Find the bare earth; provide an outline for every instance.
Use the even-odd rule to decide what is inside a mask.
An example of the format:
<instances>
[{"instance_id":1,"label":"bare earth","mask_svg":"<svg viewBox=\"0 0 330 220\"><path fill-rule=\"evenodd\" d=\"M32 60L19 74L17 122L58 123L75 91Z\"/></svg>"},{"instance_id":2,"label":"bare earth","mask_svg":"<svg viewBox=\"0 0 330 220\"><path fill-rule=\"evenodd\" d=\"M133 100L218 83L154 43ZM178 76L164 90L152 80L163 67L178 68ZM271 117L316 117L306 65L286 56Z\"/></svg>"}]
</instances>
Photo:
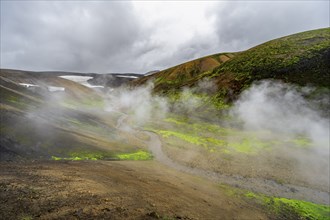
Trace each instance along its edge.
<instances>
[{"instance_id":1,"label":"bare earth","mask_svg":"<svg viewBox=\"0 0 330 220\"><path fill-rule=\"evenodd\" d=\"M19 162L0 162L0 201L1 219L269 219L263 210L238 198L228 195L217 185L213 182L169 168L155 161L25 161Z\"/></svg>"}]
</instances>

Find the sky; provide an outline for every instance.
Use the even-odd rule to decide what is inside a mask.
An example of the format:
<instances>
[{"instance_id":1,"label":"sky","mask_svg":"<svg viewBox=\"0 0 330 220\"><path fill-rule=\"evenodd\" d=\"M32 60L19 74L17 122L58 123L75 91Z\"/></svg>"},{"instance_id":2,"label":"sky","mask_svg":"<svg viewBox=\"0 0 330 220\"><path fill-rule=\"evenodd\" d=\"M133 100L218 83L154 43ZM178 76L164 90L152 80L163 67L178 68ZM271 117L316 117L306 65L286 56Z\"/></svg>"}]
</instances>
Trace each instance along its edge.
<instances>
[{"instance_id":1,"label":"sky","mask_svg":"<svg viewBox=\"0 0 330 220\"><path fill-rule=\"evenodd\" d=\"M181 63L204 56L216 53L241 51L275 38L307 30L329 27L329 0L319 1L282 1L278 0L268 1L124 1L1 1L0 68L19 69L37 71L49 70L104 73L144 73L154 70L162 70Z\"/></svg>"}]
</instances>

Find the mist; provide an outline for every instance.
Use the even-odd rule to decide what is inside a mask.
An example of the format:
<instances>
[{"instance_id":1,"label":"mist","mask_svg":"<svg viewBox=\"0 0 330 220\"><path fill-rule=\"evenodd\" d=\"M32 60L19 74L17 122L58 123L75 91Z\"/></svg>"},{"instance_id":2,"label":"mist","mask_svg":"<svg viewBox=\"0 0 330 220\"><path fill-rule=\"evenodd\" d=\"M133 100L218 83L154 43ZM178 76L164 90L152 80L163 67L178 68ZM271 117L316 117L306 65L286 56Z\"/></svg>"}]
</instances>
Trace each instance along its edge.
<instances>
[{"instance_id":1,"label":"mist","mask_svg":"<svg viewBox=\"0 0 330 220\"><path fill-rule=\"evenodd\" d=\"M306 97L316 89L306 87L300 89L292 85L274 81L262 81L251 86L251 88L243 92L239 99L236 102L231 112L232 115L237 117L243 121L244 130L269 130L275 133L293 137L296 136L307 136L312 142L313 148L323 154L329 155L329 119L323 116L323 110L318 108L323 103L319 103L314 100L309 101ZM324 94L325 97L329 94ZM323 102L325 99L321 99Z\"/></svg>"},{"instance_id":2,"label":"mist","mask_svg":"<svg viewBox=\"0 0 330 220\"><path fill-rule=\"evenodd\" d=\"M268 81L259 82L254 84L248 89L242 93L240 97L235 103L230 112L231 116L238 118L243 125L243 129L247 131L260 131L260 135L266 131L271 132L272 137L284 143L282 145L276 146L272 154L264 158L260 158L262 166L274 169L271 162L273 158L283 158L294 163L290 170L296 175L300 175L303 180L316 185L321 185L329 187L329 133L330 135L328 111L329 99L329 91L319 91L312 87L299 87L277 81ZM300 140L305 140L304 144L298 146L289 144L294 140Z\"/></svg>"},{"instance_id":3,"label":"mist","mask_svg":"<svg viewBox=\"0 0 330 220\"><path fill-rule=\"evenodd\" d=\"M201 123L206 122L235 132L224 135L213 133L214 137L224 140L228 145L243 143L246 137L249 141L249 146L255 147L257 152L261 142L271 147L271 151L261 151L257 156L241 154L233 157L232 165L238 164L243 173L253 173L253 169L258 169L261 176L265 175L264 178L272 178L272 172L276 171L275 178L280 178L297 179L322 188L329 185L329 121L327 117L328 93L311 87L300 87L278 81L267 80L252 84L250 88L244 91L228 110L217 110L208 99L214 95L215 84L210 80L204 80L192 88L182 88L180 92L176 94L176 99L170 96L164 97L153 93L153 84L149 82L146 86L133 89L122 88L106 94L107 99L106 111L125 113L129 119L124 122L129 131L146 129L145 125L149 122L156 124L161 129L171 129L171 124L164 125L166 118L176 117L185 119L188 124ZM196 163L197 157L201 167L206 165L206 169L222 166L222 162L209 161L210 153L202 153L196 145L196 149L186 149L181 156L186 164ZM194 127L187 131L176 124L173 131L184 132L193 132ZM182 165L175 163L169 163L178 169L182 169ZM296 175L293 177L285 177L288 173L285 168ZM279 166L278 163L288 163L292 165ZM247 165L255 168L248 168L242 169ZM196 155L189 158L183 155ZM172 158L168 155L174 161L179 158ZM244 137L238 137L241 133ZM201 136L206 135L201 132Z\"/></svg>"},{"instance_id":4,"label":"mist","mask_svg":"<svg viewBox=\"0 0 330 220\"><path fill-rule=\"evenodd\" d=\"M152 154L155 160L177 170L213 179L220 182L241 187L250 190L273 195L319 202L328 204L327 196L313 196L314 191L325 195L329 185L329 122L327 109L329 105L328 92L310 87L300 87L278 81L267 80L254 83L240 95L234 103L216 102L216 84L210 79L200 81L195 87L185 87L165 95L154 92L154 84L150 82L140 87L123 86L114 88L94 89L71 82L60 77L60 82L67 88L63 91L51 92L45 89L48 84L35 88L29 88L31 92L36 92L43 98L34 105L15 121L13 129L17 130L17 136L21 136L22 145L18 147L43 157L68 157L70 152L92 151L113 152L144 150ZM33 136L28 135L32 128L35 132ZM289 183L295 187L291 192ZM269 187L273 190L268 192Z\"/></svg>"},{"instance_id":5,"label":"mist","mask_svg":"<svg viewBox=\"0 0 330 220\"><path fill-rule=\"evenodd\" d=\"M168 102L166 98L155 95L152 94L153 85L154 84L150 83L143 87L139 87L133 90L129 88L124 87L108 92L105 99L106 106L105 107L105 111L110 112L118 112L126 114L130 116L130 118L136 126L142 126L146 123L152 118L156 118L160 120L166 117L169 109Z\"/></svg>"}]
</instances>

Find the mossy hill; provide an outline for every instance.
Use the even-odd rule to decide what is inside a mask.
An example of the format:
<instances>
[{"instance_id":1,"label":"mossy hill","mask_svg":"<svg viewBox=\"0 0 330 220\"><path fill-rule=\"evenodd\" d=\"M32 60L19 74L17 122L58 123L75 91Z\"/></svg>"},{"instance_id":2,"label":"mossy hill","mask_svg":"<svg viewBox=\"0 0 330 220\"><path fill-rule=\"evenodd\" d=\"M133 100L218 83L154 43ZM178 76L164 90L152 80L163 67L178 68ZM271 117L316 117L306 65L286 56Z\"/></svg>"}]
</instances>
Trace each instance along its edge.
<instances>
[{"instance_id":1,"label":"mossy hill","mask_svg":"<svg viewBox=\"0 0 330 220\"><path fill-rule=\"evenodd\" d=\"M175 66L165 70L157 72L154 74L142 77L132 82L132 85L141 85L150 81L154 81L155 91L165 91L169 89L178 89L183 86L188 85L189 82L198 80L200 78L206 73L210 73L212 70L231 59L235 56L235 53L219 53L194 60Z\"/></svg>"},{"instance_id":2,"label":"mossy hill","mask_svg":"<svg viewBox=\"0 0 330 220\"><path fill-rule=\"evenodd\" d=\"M96 159L113 160L144 160L151 159L151 155L142 148L142 144L131 135L122 132L116 129L117 117L103 112L104 101L102 96L97 92L78 83L58 77L59 74L51 74L26 71L1 69L0 76L0 161L9 161L19 159L47 159L62 158L70 160L92 160ZM63 91L51 91L47 89L52 86L66 89ZM28 87L21 84L22 83L33 85Z\"/></svg>"},{"instance_id":3,"label":"mossy hill","mask_svg":"<svg viewBox=\"0 0 330 220\"><path fill-rule=\"evenodd\" d=\"M274 79L303 86L308 85L319 87L330 87L330 28L323 29L313 30L295 34L270 41L257 46L245 51L237 53L226 53L213 55L185 63L159 72L150 76L144 77L135 81L133 85L140 85L151 79L154 83L156 92L166 93L179 90L183 87L195 87L200 79L211 79L217 86L215 96L229 100L235 99L237 95L255 81L267 79Z\"/></svg>"}]
</instances>

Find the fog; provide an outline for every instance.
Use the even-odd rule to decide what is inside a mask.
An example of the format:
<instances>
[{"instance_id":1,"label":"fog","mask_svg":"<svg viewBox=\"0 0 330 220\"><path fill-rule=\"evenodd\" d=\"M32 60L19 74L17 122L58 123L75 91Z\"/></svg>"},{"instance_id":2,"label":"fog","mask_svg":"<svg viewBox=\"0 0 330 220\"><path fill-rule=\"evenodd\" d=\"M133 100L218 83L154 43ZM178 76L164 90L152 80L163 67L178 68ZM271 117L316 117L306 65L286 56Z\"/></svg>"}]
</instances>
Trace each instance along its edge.
<instances>
[{"instance_id":1,"label":"fog","mask_svg":"<svg viewBox=\"0 0 330 220\"><path fill-rule=\"evenodd\" d=\"M119 88L115 90L112 90L106 94L105 99L106 104L105 111L110 112L118 112L123 113L129 115L131 120L138 126L142 126L150 120L156 118L160 120L166 117L168 110L168 102L165 98L152 94L153 84L149 83L144 87L140 87L133 90L128 88Z\"/></svg>"},{"instance_id":2,"label":"fog","mask_svg":"<svg viewBox=\"0 0 330 220\"><path fill-rule=\"evenodd\" d=\"M57 148L77 146L84 145L94 148L94 141L87 143L85 139L78 139L70 136L70 132L90 135L97 140L99 135L115 145L102 145L102 149L113 151L116 144L118 148L131 137L130 147L149 149L156 159L163 158L166 164L181 171L207 177L225 174L219 182L242 186L250 186L249 190L267 193L268 186L276 189L276 195L287 196L287 185L283 188L273 182L278 179L286 183L311 189L311 194L316 190L322 194L326 194L329 183L329 120L327 111L329 104L329 93L312 87L300 87L278 81L268 80L254 83L240 95L235 102L224 106L224 110L215 107L213 97L216 93L216 84L211 80L202 80L193 88L183 88L177 93L164 95L153 92L154 86L152 81L143 86L134 88L126 86L96 90L92 97L92 89L83 87L83 85L63 84L73 86L60 92L47 92L38 87L45 99L38 107L32 107L26 114L19 126L28 121L35 126L36 135L30 144L35 153L43 149L38 142L49 142L55 153ZM327 196L298 197L302 194L298 194L293 198L309 199L323 203L328 203ZM96 97L103 97L103 104L99 105L89 101ZM239 151L236 148L247 146L254 153ZM167 138L159 131L169 131ZM79 104L79 100L85 101L89 100L87 104ZM240 176L241 179L236 179L230 175ZM259 184L267 185L266 189ZM51 152L45 152L46 157ZM189 142L190 136L194 140Z\"/></svg>"},{"instance_id":3,"label":"fog","mask_svg":"<svg viewBox=\"0 0 330 220\"><path fill-rule=\"evenodd\" d=\"M299 87L275 81L264 81L254 84L247 90L242 93L240 97L235 103L230 113L234 117L240 119L243 125L244 130L249 131L266 131L270 131L272 136L285 143L277 149L274 149L273 155L269 155L269 158L264 158L263 167L271 166L267 161L273 157L284 158L295 163L291 171L301 175L305 181L316 183L320 183L329 187L329 137L330 133L329 126L328 108L329 102L329 91L321 92L314 88L310 87ZM305 143L308 147L304 149L304 146L294 147L290 144L290 140L296 140L300 138L307 140Z\"/></svg>"},{"instance_id":4,"label":"fog","mask_svg":"<svg viewBox=\"0 0 330 220\"><path fill-rule=\"evenodd\" d=\"M165 118L174 116L181 117L193 123L204 121L228 129L234 129L243 134L251 133L250 141L253 147L255 138L264 142L274 143L270 152L265 151L258 155L257 169L264 170L260 173L275 171L274 163L290 163L291 165L283 169L288 169L304 181L325 186L329 185L329 121L327 114L328 96L328 92L321 92L311 87L298 87L278 81L263 81L255 83L248 89L244 91L228 110L224 111L218 110L205 98L214 93L215 84L209 80L203 80L195 88L183 88L180 93L176 94L176 99L157 95L152 92L153 86L152 82L146 86L133 89L127 88L122 88L106 94L107 99L106 111L121 112L129 116L126 127L143 130L148 122L160 125L159 129L163 129L161 125ZM228 133L225 137L218 137L230 143L237 143L237 133L232 134ZM257 162L250 159L240 162L240 164ZM196 155L196 152L185 152L186 155ZM211 166L218 166L214 162L208 161ZM258 142L256 142L256 148L258 148ZM190 160L195 161L194 156ZM296 143L300 141L304 143Z\"/></svg>"},{"instance_id":5,"label":"fog","mask_svg":"<svg viewBox=\"0 0 330 220\"><path fill-rule=\"evenodd\" d=\"M209 122L218 125L236 129L240 128L244 131L251 132L260 133L261 139L265 139L262 135L266 133L271 133L272 139L277 138L283 142L301 138L305 140L306 144L313 153L323 159L319 161L312 161L319 164L323 160L329 164L327 158L329 158L329 116L327 110L329 105L328 92L321 92L311 87L299 87L277 81L263 81L253 84L249 89L245 90L229 109L221 110L216 109L208 99L212 94L214 95L216 85L210 80L203 80L198 83L196 87L192 88L183 88L179 93L175 94L175 99L170 96L163 96L153 93L154 85L150 82L144 86L135 88L123 87L112 89L108 89L107 92L99 95L103 96L105 105L104 109L94 110L99 114L103 110L109 113L128 115L129 119L126 126L138 129L143 129L146 124L150 122L159 123L172 114L193 121L199 120ZM40 108L32 111L33 115L50 115L50 119L56 110L61 116L61 108L50 110L55 103L61 103L67 97L65 91L58 93L50 94L44 108ZM299 160L299 156L294 148L292 153L290 153L291 148L287 146L285 155L297 159L302 163L306 162L306 155L302 156L303 160ZM86 111L91 112L90 108L79 107L79 111ZM225 138L229 140L236 138L229 135Z\"/></svg>"},{"instance_id":6,"label":"fog","mask_svg":"<svg viewBox=\"0 0 330 220\"><path fill-rule=\"evenodd\" d=\"M237 100L231 113L236 116L242 119L245 129L250 130L269 130L273 132L292 136L292 137L300 135L306 136L311 139L314 147L321 152L329 155L329 119L322 116L322 110L318 110L317 107L321 105L314 100L307 101L306 97L315 90L312 88L300 88L300 91L294 86L278 82L268 81L263 81L263 82L255 84L249 89L243 92L239 99Z\"/></svg>"},{"instance_id":7,"label":"fog","mask_svg":"<svg viewBox=\"0 0 330 220\"><path fill-rule=\"evenodd\" d=\"M245 131L269 131L273 133L286 138L305 137L310 140L312 146L315 151L321 154L329 155L329 120L325 106L329 106L328 93L324 92L317 95L318 91L314 88L310 87L298 87L277 81L271 81L267 80L253 84L250 88L243 92L230 109L228 113L220 112L237 120ZM198 116L209 121L218 121L219 112L215 112L215 108L202 97L194 94L202 94L206 95L214 94L215 85L212 81L204 80L199 83L195 88L183 88L177 96L175 101L169 99L169 97L160 96L152 93L153 87L153 83L148 83L146 86L133 89L129 88L119 88L106 94L106 111L126 112L138 126L142 126L151 120L162 120L171 112L193 119ZM199 109L204 108L202 112Z\"/></svg>"}]
</instances>

